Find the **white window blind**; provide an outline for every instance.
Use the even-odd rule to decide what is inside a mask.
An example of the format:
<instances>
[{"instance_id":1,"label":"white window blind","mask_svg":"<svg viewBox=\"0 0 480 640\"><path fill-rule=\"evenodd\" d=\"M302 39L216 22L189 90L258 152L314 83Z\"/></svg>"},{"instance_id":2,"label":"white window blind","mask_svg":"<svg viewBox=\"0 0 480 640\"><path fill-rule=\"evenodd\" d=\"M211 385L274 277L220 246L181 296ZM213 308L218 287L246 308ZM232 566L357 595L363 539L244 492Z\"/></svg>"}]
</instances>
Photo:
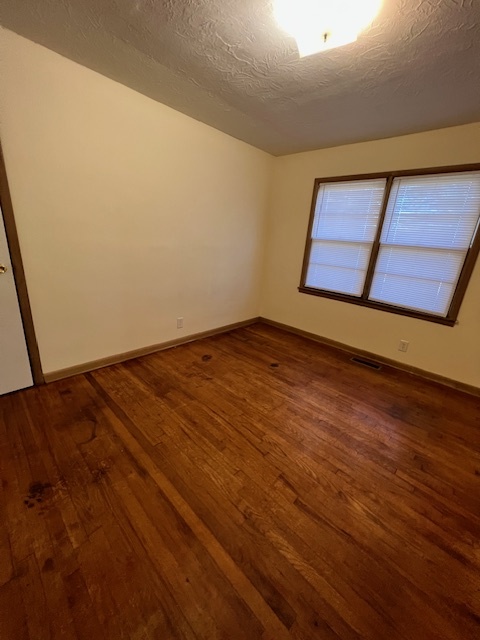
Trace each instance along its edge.
<instances>
[{"instance_id":1,"label":"white window blind","mask_svg":"<svg viewBox=\"0 0 480 640\"><path fill-rule=\"evenodd\" d=\"M478 224L480 208L480 172L469 172L395 178L393 182L381 235L380 247L370 292L369 299L397 306L441 316L447 316L465 259L466 254L471 245Z\"/></svg>"},{"instance_id":2,"label":"white window blind","mask_svg":"<svg viewBox=\"0 0 480 640\"><path fill-rule=\"evenodd\" d=\"M376 234L386 183L385 178L358 181L329 183L320 184L317 196L312 231L310 257L304 286L357 296L362 295L372 247Z\"/></svg>"}]
</instances>

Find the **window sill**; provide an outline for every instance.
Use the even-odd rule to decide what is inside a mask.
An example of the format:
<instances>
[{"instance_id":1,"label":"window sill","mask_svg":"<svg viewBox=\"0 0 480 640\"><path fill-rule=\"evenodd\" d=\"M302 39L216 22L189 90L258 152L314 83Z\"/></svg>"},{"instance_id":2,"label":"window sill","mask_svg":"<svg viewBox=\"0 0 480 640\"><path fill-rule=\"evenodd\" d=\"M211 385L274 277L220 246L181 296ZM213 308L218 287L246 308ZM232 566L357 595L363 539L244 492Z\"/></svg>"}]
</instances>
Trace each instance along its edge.
<instances>
[{"instance_id":1,"label":"window sill","mask_svg":"<svg viewBox=\"0 0 480 640\"><path fill-rule=\"evenodd\" d=\"M441 317L429 314L372 301L347 295L303 286L299 286L298 291L302 293L349 303L395 314L436 323L452 327L457 323L456 319Z\"/></svg>"}]
</instances>

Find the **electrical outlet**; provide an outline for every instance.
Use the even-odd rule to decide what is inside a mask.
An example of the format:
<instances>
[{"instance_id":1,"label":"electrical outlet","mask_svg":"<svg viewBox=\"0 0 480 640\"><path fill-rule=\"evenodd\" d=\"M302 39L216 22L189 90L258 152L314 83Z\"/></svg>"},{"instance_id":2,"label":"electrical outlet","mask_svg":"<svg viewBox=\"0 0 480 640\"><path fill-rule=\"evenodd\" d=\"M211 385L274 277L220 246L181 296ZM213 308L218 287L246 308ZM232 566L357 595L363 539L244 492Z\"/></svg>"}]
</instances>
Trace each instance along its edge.
<instances>
[{"instance_id":1,"label":"electrical outlet","mask_svg":"<svg viewBox=\"0 0 480 640\"><path fill-rule=\"evenodd\" d=\"M178 319L177 317L177 329L183 328L183 317L179 317Z\"/></svg>"},{"instance_id":2,"label":"electrical outlet","mask_svg":"<svg viewBox=\"0 0 480 640\"><path fill-rule=\"evenodd\" d=\"M400 340L399 347L398 345L398 350L402 352L407 352L409 345L409 341L404 340Z\"/></svg>"}]
</instances>

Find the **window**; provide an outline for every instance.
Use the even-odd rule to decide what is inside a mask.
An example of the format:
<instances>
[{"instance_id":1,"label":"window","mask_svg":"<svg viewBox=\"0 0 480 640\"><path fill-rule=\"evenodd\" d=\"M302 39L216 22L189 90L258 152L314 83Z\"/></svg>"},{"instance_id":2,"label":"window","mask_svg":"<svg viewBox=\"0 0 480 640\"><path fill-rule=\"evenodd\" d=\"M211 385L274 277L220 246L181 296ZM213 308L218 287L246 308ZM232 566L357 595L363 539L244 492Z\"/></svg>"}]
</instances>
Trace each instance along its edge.
<instances>
[{"instance_id":1,"label":"window","mask_svg":"<svg viewBox=\"0 0 480 640\"><path fill-rule=\"evenodd\" d=\"M300 291L453 325L480 247L479 219L480 215L480 166L447 170L438 169L425 172L407 172L316 181Z\"/></svg>"}]
</instances>

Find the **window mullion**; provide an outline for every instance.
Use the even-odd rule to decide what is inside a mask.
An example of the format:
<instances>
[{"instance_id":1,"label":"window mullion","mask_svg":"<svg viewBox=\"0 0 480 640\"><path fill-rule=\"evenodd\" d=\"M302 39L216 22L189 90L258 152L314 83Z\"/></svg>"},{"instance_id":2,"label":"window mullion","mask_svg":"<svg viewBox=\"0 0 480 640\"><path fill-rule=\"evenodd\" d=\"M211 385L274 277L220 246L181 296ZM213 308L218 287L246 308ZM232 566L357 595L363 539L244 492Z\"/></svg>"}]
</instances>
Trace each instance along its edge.
<instances>
[{"instance_id":1,"label":"window mullion","mask_svg":"<svg viewBox=\"0 0 480 640\"><path fill-rule=\"evenodd\" d=\"M394 177L392 175L388 177L385 189L384 197L380 213L379 220L375 237L372 247L370 258L361 299L367 300L369 295L374 273L380 246L380 241L388 204Z\"/></svg>"},{"instance_id":2,"label":"window mullion","mask_svg":"<svg viewBox=\"0 0 480 640\"><path fill-rule=\"evenodd\" d=\"M448 318L457 317L468 283L470 277L473 271L477 257L480 252L480 219L479 219L474 235L474 240L467 252L461 273L457 282L457 286L447 315Z\"/></svg>"}]
</instances>

